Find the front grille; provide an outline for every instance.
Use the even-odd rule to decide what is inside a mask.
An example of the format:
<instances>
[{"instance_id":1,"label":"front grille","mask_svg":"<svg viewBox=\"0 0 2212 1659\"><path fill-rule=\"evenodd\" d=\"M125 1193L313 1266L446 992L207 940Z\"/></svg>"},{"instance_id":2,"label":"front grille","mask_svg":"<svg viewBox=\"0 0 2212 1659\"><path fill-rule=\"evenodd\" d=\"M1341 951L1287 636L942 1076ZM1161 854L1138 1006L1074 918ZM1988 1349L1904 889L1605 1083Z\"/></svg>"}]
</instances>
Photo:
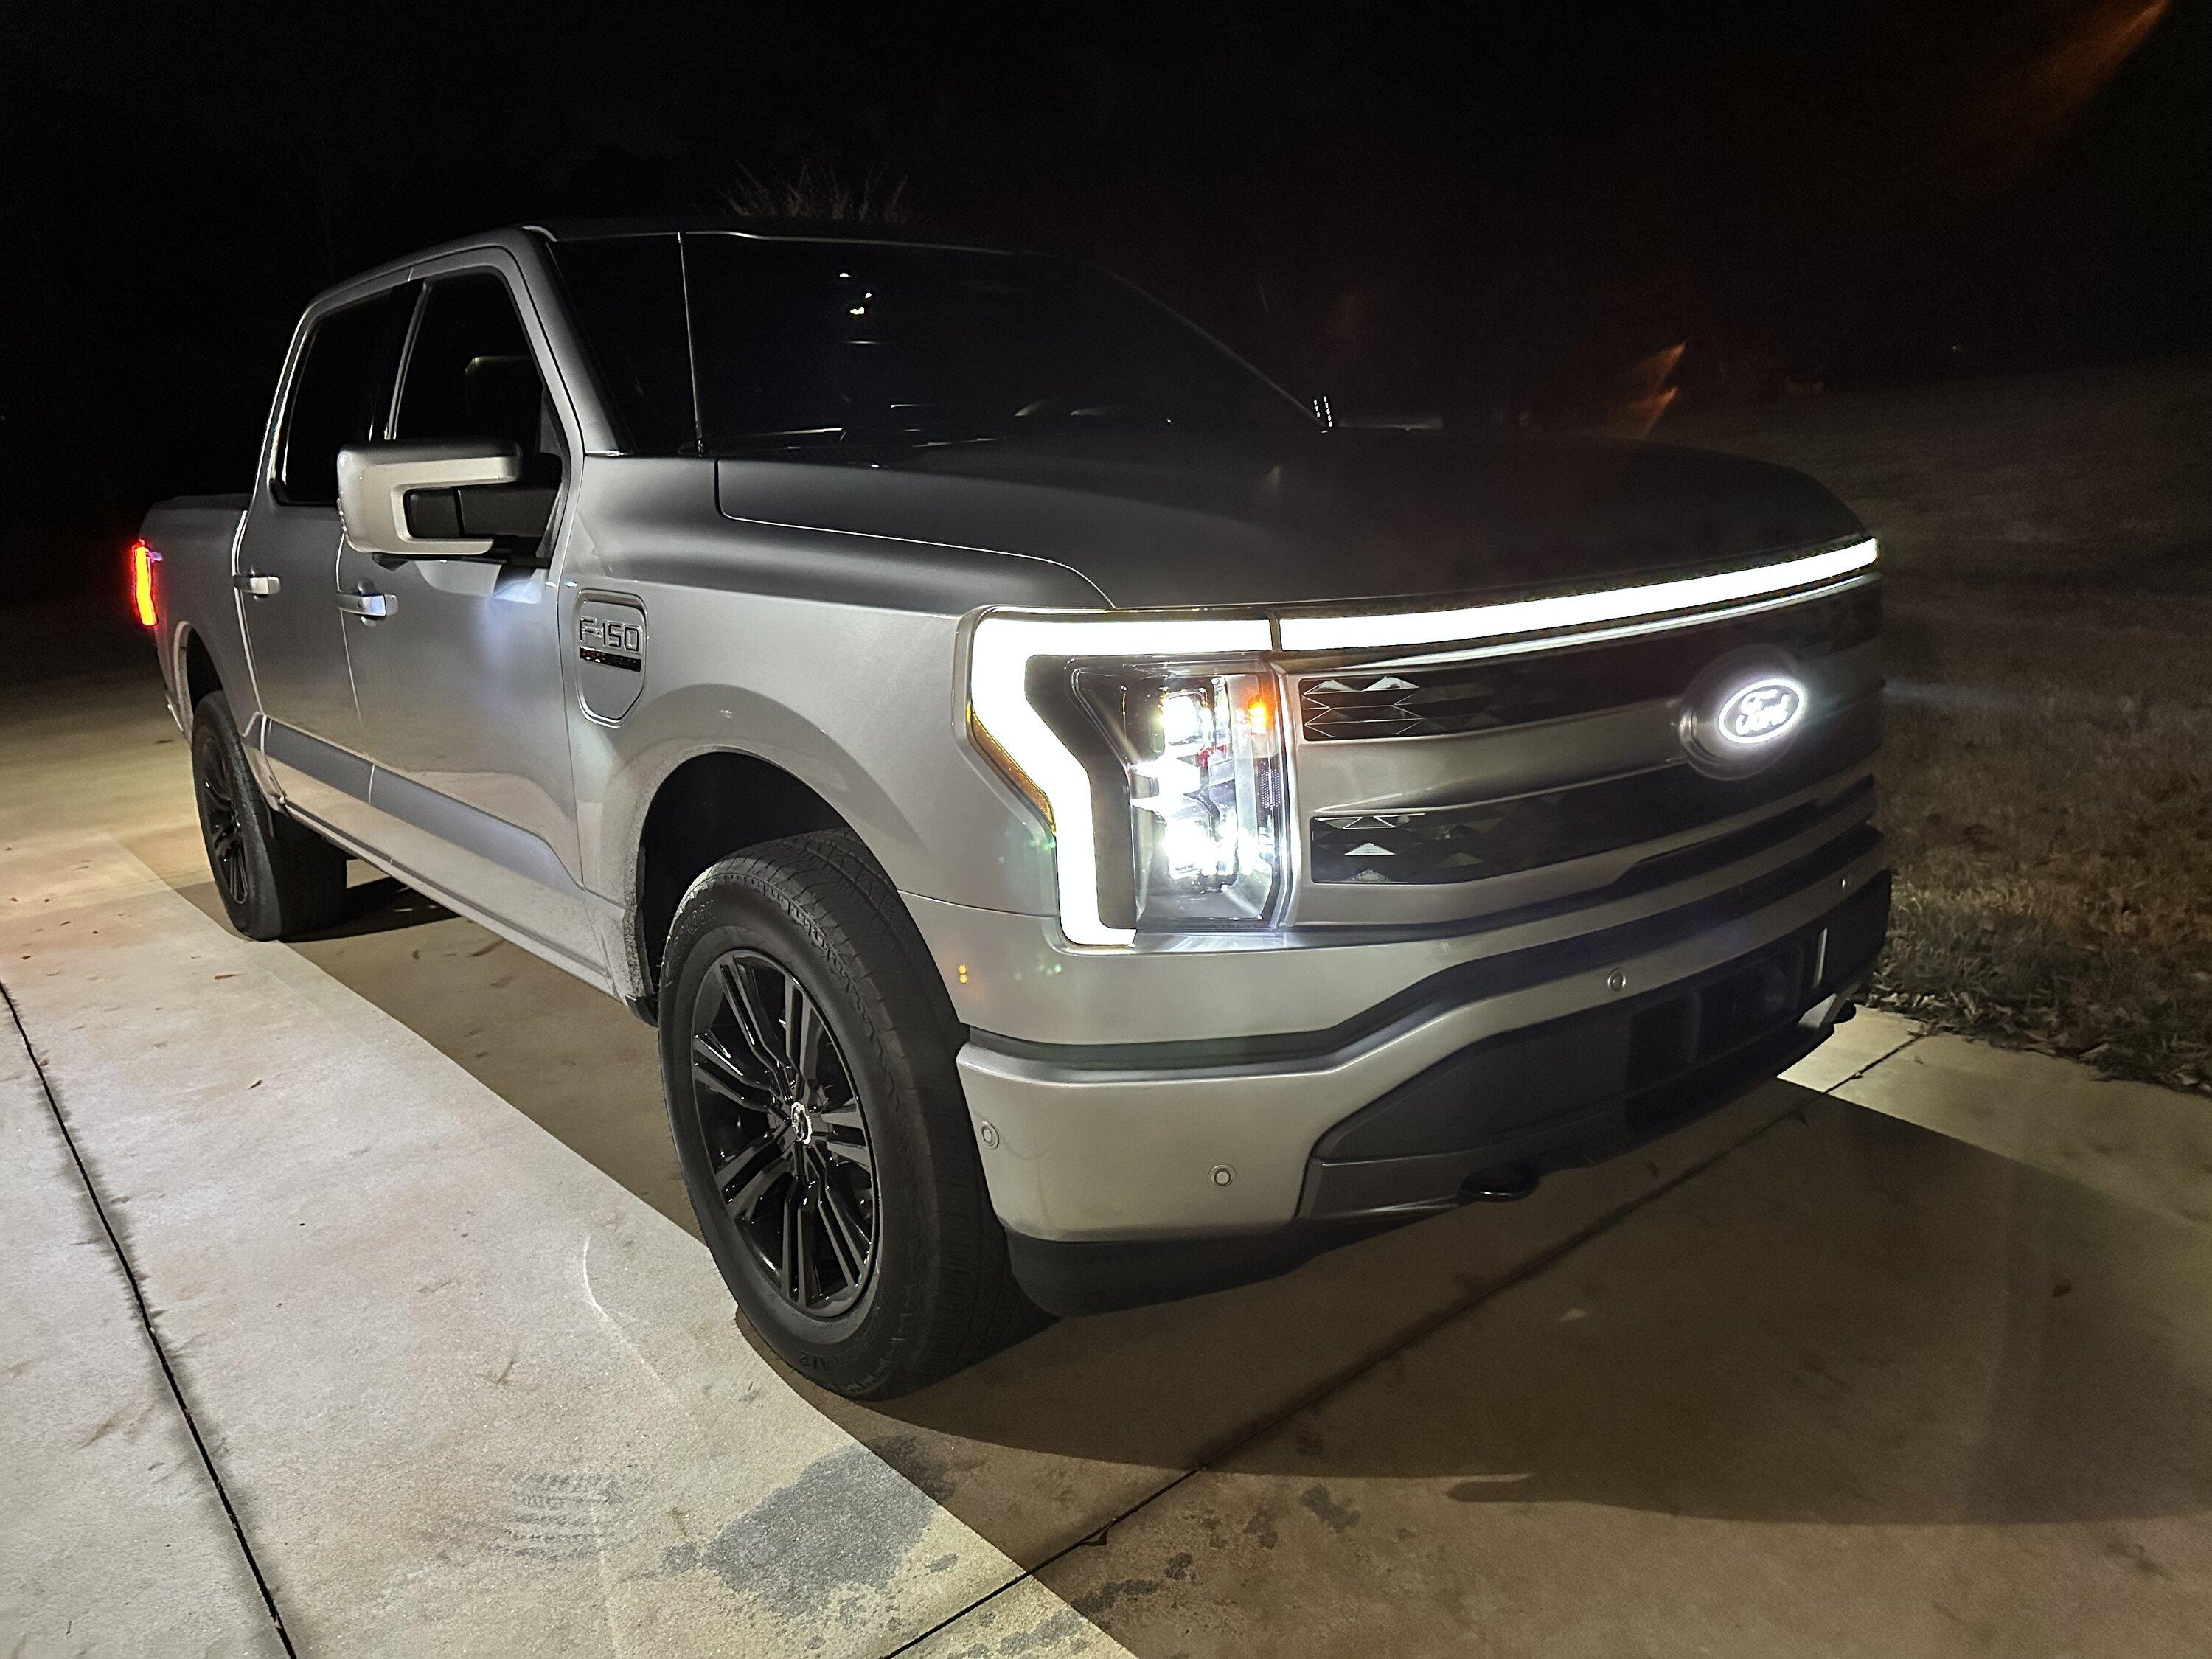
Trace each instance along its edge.
<instances>
[{"instance_id":1,"label":"front grille","mask_svg":"<svg viewBox=\"0 0 2212 1659\"><path fill-rule=\"evenodd\" d=\"M1826 599L1610 643L1599 643L1536 656L1513 656L1432 667L1314 674L1297 680L1301 730L1308 742L1436 736L1490 731L1678 695L1699 669L1726 653L1747 646L1771 646L1805 663L1849 649L1875 637L1881 627L1880 586L1870 582Z\"/></svg>"},{"instance_id":2,"label":"front grille","mask_svg":"<svg viewBox=\"0 0 2212 1659\"><path fill-rule=\"evenodd\" d=\"M1504 799L1418 811L1316 817L1312 820L1310 869L1315 882L1380 884L1439 884L1483 879L1660 839L1758 809L1872 756L1881 739L1881 702L1871 696L1809 728L1779 763L1753 777L1729 780L1710 777L1682 763Z\"/></svg>"}]
</instances>

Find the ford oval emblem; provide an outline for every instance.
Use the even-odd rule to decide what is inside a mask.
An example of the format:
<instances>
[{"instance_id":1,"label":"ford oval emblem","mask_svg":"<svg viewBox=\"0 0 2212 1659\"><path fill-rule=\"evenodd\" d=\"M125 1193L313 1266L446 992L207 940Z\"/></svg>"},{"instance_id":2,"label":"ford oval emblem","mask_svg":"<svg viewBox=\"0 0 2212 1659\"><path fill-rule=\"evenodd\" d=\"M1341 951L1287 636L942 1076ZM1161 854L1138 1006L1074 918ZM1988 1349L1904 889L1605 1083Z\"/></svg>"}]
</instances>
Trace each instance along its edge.
<instances>
[{"instance_id":1,"label":"ford oval emblem","mask_svg":"<svg viewBox=\"0 0 2212 1659\"><path fill-rule=\"evenodd\" d=\"M1719 710L1716 726L1725 741L1760 746L1786 736L1802 714L1805 701L1801 687L1794 682L1776 677L1742 687L1726 698Z\"/></svg>"},{"instance_id":2,"label":"ford oval emblem","mask_svg":"<svg viewBox=\"0 0 2212 1659\"><path fill-rule=\"evenodd\" d=\"M1809 701L1806 687L1777 652L1736 655L1712 666L1693 686L1680 705L1679 735L1687 758L1699 770L1723 778L1743 776L1772 763L1789 746L1805 721Z\"/></svg>"}]
</instances>

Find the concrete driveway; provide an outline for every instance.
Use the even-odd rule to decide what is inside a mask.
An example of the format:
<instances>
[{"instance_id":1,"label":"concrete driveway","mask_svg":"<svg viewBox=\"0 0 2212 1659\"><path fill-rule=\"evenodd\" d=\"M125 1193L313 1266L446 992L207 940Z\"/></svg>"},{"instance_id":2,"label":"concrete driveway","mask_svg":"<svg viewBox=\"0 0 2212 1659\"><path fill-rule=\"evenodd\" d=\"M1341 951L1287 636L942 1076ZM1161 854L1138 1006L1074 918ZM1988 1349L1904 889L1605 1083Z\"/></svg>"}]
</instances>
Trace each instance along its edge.
<instances>
[{"instance_id":1,"label":"concrete driveway","mask_svg":"<svg viewBox=\"0 0 2212 1659\"><path fill-rule=\"evenodd\" d=\"M1156 1310L1056 1325L963 1376L880 1410L821 1395L749 1344L690 1226L661 1119L649 1032L617 1006L484 932L381 884L334 935L295 946L249 945L220 924L191 820L185 750L148 677L6 694L0 725L0 975L15 1018L0 1036L0 1654L2198 1654L2212 1613L2212 1127L2201 1102L1863 1018L1794 1073L1632 1158L1341 1251L1276 1283Z\"/></svg>"}]
</instances>

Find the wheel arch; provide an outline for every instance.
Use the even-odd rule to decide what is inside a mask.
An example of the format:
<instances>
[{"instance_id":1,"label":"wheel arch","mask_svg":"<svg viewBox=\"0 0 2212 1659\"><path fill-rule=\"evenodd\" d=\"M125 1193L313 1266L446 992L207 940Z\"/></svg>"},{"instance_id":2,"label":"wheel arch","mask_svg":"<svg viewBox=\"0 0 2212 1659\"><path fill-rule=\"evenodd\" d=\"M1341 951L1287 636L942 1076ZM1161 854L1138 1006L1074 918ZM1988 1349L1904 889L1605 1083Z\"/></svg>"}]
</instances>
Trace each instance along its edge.
<instances>
[{"instance_id":1,"label":"wheel arch","mask_svg":"<svg viewBox=\"0 0 2212 1659\"><path fill-rule=\"evenodd\" d=\"M629 932L641 987L648 1002L657 995L663 955L682 897L699 875L722 860L749 847L811 830L843 830L866 843L856 828L810 783L778 764L742 750L719 749L696 753L673 768L657 785L641 818L629 912Z\"/></svg>"},{"instance_id":2,"label":"wheel arch","mask_svg":"<svg viewBox=\"0 0 2212 1659\"><path fill-rule=\"evenodd\" d=\"M190 728L191 712L209 693L227 689L210 650L198 631L188 622L179 624L174 658L173 683L180 695L181 707L178 711L180 723Z\"/></svg>"}]
</instances>

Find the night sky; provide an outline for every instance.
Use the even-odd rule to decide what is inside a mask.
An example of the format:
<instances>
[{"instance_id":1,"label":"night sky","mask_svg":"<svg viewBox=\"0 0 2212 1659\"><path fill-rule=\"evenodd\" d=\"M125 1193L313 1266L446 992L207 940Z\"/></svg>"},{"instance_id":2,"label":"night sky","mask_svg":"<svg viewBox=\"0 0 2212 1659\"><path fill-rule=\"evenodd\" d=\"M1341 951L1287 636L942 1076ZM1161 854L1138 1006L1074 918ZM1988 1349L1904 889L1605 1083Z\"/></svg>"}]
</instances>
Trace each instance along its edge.
<instances>
[{"instance_id":1,"label":"night sky","mask_svg":"<svg viewBox=\"0 0 2212 1659\"><path fill-rule=\"evenodd\" d=\"M1571 422L1672 347L1685 397L1736 395L1811 376L1836 387L2212 345L2203 274L2212 242L2212 28L2200 0L1914 0L1910 3L1383 6L1353 3L1136 7L710 8L660 14L503 4L366 5L285 12L14 1L0 30L0 204L9 231L0 313L0 461L11 504L7 552L19 594L93 562L155 495L242 487L287 333L312 292L368 264L455 234L532 218L714 210L749 177L773 185L801 167L885 192L933 230L1098 258L1214 326L1300 392L1328 391L1340 410Z\"/></svg>"}]
</instances>

